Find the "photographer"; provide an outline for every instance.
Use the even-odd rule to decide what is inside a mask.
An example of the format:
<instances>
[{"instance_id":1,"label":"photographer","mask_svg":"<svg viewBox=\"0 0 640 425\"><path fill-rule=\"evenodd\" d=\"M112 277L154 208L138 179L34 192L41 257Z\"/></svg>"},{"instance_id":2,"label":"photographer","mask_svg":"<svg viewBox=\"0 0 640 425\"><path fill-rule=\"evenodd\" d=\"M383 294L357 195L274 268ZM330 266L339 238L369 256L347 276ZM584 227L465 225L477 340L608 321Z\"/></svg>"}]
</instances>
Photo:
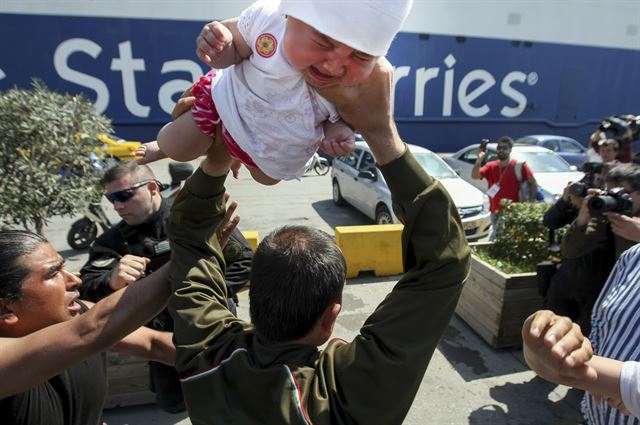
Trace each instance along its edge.
<instances>
[{"instance_id":1,"label":"photographer","mask_svg":"<svg viewBox=\"0 0 640 425\"><path fill-rule=\"evenodd\" d=\"M537 199L537 184L532 171L526 163L521 163L521 175L518 176L517 168L518 162L510 157L514 142L512 138L505 136L498 140L496 148L498 159L482 165L487 152L485 139L479 146L476 160L471 173L471 177L478 180L485 179L490 189L486 192L490 199L490 205L492 229L489 240L494 240L497 234L499 225L499 211L502 207L501 203L502 199L508 199L514 202L523 202L520 193L522 181L529 183L529 189L528 198L533 200Z\"/></svg>"},{"instance_id":2,"label":"photographer","mask_svg":"<svg viewBox=\"0 0 640 425\"><path fill-rule=\"evenodd\" d=\"M580 209L577 217L570 227L562 241L561 251L563 258L578 258L600 247L605 246L609 241L613 240L616 259L627 249L636 242L627 239L627 235L613 233L607 214L612 213L621 213L630 217L635 216L640 216L640 195L638 191L640 187L640 167L633 164L622 164L612 169L613 176L620 178L622 188L614 189L604 194L596 189L590 189ZM614 216L614 220L618 217Z\"/></svg>"},{"instance_id":3,"label":"photographer","mask_svg":"<svg viewBox=\"0 0 640 425\"><path fill-rule=\"evenodd\" d=\"M555 272L550 277L544 301L544 307L559 315L568 316L580 326L583 334L588 335L591 328L591 313L595 302L614 264L613 238L608 238L592 250L577 258L567 258L563 256ZM565 188L562 196L543 216L543 224L553 231L573 222L577 217L585 198L575 194L576 184L569 183ZM587 181L593 178L587 176Z\"/></svg>"},{"instance_id":4,"label":"photographer","mask_svg":"<svg viewBox=\"0 0 640 425\"><path fill-rule=\"evenodd\" d=\"M82 285L78 288L83 298L96 302L116 291L138 282L143 276L151 274L170 260L171 253L164 223L169 213L170 206L160 193L160 188L152 171L148 166L138 164L134 161L120 162L106 172L103 179L106 194L122 221L101 235L91 247L88 260L81 270ZM244 286L249 278L253 253L238 228L233 230L223 251L226 264L225 275L230 306L235 306L233 299L236 292ZM156 392L158 405L170 414L185 410L178 374L174 368L157 362L149 362L149 371L152 391ZM157 330L170 332L174 329L173 321L165 308L147 326Z\"/></svg>"},{"instance_id":5,"label":"photographer","mask_svg":"<svg viewBox=\"0 0 640 425\"><path fill-rule=\"evenodd\" d=\"M634 242L640 243L640 214L631 217L613 212L605 213L610 223L613 233L619 237L623 237ZM639 167L634 164L625 164L615 168L608 175L612 180L619 177L620 181L618 186L622 185L632 194L640 188L640 174L632 172ZM613 173L619 169L621 173Z\"/></svg>"},{"instance_id":6,"label":"photographer","mask_svg":"<svg viewBox=\"0 0 640 425\"><path fill-rule=\"evenodd\" d=\"M607 138L616 140L620 143L620 147L617 158L620 162L626 163L631 162L632 158L630 145L632 141L637 140L640 136L640 116L636 116L631 114L606 117L598 127L598 131L606 134Z\"/></svg>"},{"instance_id":7,"label":"photographer","mask_svg":"<svg viewBox=\"0 0 640 425\"><path fill-rule=\"evenodd\" d=\"M599 153L601 157L604 164L609 164L616 165L620 163L617 158L618 158L620 151L620 144L617 140L613 139L606 139L600 146Z\"/></svg>"}]
</instances>

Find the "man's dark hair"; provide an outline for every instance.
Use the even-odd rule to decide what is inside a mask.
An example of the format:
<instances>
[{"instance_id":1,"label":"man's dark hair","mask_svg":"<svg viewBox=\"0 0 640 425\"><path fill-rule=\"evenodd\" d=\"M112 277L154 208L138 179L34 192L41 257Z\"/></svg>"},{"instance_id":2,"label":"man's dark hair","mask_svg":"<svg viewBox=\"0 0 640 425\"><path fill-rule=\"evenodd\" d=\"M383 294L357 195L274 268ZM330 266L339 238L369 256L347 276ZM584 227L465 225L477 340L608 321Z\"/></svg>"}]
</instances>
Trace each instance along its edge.
<instances>
[{"instance_id":1,"label":"man's dark hair","mask_svg":"<svg viewBox=\"0 0 640 425\"><path fill-rule=\"evenodd\" d=\"M510 149L513 148L514 142L514 141L511 137L507 136L504 136L499 139L498 138L497 144L503 143L509 144Z\"/></svg>"},{"instance_id":2,"label":"man's dark hair","mask_svg":"<svg viewBox=\"0 0 640 425\"><path fill-rule=\"evenodd\" d=\"M24 265L22 260L24 256L32 254L41 243L49 243L45 238L39 235L28 231L20 230L0 230L0 298L7 300L18 300L22 293L22 286L24 281L32 271Z\"/></svg>"},{"instance_id":3,"label":"man's dark hair","mask_svg":"<svg viewBox=\"0 0 640 425\"><path fill-rule=\"evenodd\" d=\"M123 161L118 163L106 171L102 179L103 185L120 179L126 176L130 175L134 177L139 181L147 180L155 180L155 175L149 166L139 164L135 160Z\"/></svg>"},{"instance_id":4,"label":"man's dark hair","mask_svg":"<svg viewBox=\"0 0 640 425\"><path fill-rule=\"evenodd\" d=\"M633 174L633 168L638 167L633 164L626 163L624 164L620 164L613 167L606 173L605 180L608 183L612 183L618 186Z\"/></svg>"},{"instance_id":5,"label":"man's dark hair","mask_svg":"<svg viewBox=\"0 0 640 425\"><path fill-rule=\"evenodd\" d=\"M331 236L322 231L305 226L285 226L270 233L259 245L254 256L251 273L250 316L258 335L270 341L291 341L306 336L327 308L333 303L340 303L346 276L346 264L342 253Z\"/></svg>"},{"instance_id":6,"label":"man's dark hair","mask_svg":"<svg viewBox=\"0 0 640 425\"><path fill-rule=\"evenodd\" d=\"M622 181L629 183L633 190L638 192L640 189L640 166L633 164L624 164L625 168L624 169L624 174L621 178Z\"/></svg>"}]
</instances>

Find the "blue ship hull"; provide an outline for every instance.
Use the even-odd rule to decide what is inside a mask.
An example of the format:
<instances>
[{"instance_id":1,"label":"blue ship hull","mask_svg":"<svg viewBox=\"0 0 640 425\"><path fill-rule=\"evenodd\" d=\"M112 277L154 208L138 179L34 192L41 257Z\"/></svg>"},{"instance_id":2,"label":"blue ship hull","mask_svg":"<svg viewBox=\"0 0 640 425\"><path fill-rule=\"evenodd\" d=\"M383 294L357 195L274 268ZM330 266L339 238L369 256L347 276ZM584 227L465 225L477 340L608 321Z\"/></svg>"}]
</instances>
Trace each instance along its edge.
<instances>
[{"instance_id":1,"label":"blue ship hull","mask_svg":"<svg viewBox=\"0 0 640 425\"><path fill-rule=\"evenodd\" d=\"M403 32L397 38L387 56L395 68L394 111L402 137L407 141L440 152L452 152L482 138L496 139L504 134L515 138L528 134L550 133L570 136L584 143L603 117L620 113L640 114L640 51L632 49L580 46L567 44ZM144 141L154 139L159 128L170 119L169 112L178 96L207 68L196 59L194 40L205 21L57 16L0 13L0 91L16 86L28 87L33 77L42 80L48 87L62 92L83 93L95 103L97 109L112 119L116 133L125 138Z\"/></svg>"}]
</instances>

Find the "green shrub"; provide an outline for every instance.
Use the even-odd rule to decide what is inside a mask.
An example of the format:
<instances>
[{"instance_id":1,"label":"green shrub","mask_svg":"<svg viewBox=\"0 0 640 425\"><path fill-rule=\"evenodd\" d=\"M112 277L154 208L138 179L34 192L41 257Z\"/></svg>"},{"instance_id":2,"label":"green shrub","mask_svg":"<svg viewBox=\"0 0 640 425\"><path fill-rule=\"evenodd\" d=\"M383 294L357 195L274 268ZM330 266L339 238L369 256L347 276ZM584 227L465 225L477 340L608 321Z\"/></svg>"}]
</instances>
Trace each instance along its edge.
<instances>
[{"instance_id":1,"label":"green shrub","mask_svg":"<svg viewBox=\"0 0 640 425\"><path fill-rule=\"evenodd\" d=\"M98 190L99 174L95 172L90 155L100 143L97 138L98 134L110 131L110 120L96 112L91 102L85 96L73 96L50 91L40 82L34 81L30 90L16 88L0 93L0 193L0 220L4 226L17 225L42 233L48 218L58 215L72 215L86 206L89 201L99 196Z\"/></svg>"},{"instance_id":2,"label":"green shrub","mask_svg":"<svg viewBox=\"0 0 640 425\"><path fill-rule=\"evenodd\" d=\"M552 254L549 248L549 231L542 222L542 217L551 204L536 202L530 202L514 203L506 200L505 207L499 212L500 223L494 244L476 249L476 254L486 261L507 273L513 273L534 272L537 263L551 258Z\"/></svg>"}]
</instances>

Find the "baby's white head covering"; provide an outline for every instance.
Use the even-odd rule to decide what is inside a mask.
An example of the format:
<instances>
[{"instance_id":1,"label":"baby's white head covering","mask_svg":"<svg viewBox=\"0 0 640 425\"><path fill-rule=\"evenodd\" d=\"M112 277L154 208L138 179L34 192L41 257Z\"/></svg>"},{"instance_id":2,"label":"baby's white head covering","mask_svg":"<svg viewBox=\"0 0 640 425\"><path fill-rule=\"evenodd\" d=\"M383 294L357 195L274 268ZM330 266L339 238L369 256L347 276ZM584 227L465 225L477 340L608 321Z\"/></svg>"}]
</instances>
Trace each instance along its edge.
<instances>
[{"instance_id":1,"label":"baby's white head covering","mask_svg":"<svg viewBox=\"0 0 640 425\"><path fill-rule=\"evenodd\" d=\"M413 0L280 0L279 11L300 20L327 36L360 51L375 56L385 56L395 36L400 29L411 8Z\"/></svg>"}]
</instances>

